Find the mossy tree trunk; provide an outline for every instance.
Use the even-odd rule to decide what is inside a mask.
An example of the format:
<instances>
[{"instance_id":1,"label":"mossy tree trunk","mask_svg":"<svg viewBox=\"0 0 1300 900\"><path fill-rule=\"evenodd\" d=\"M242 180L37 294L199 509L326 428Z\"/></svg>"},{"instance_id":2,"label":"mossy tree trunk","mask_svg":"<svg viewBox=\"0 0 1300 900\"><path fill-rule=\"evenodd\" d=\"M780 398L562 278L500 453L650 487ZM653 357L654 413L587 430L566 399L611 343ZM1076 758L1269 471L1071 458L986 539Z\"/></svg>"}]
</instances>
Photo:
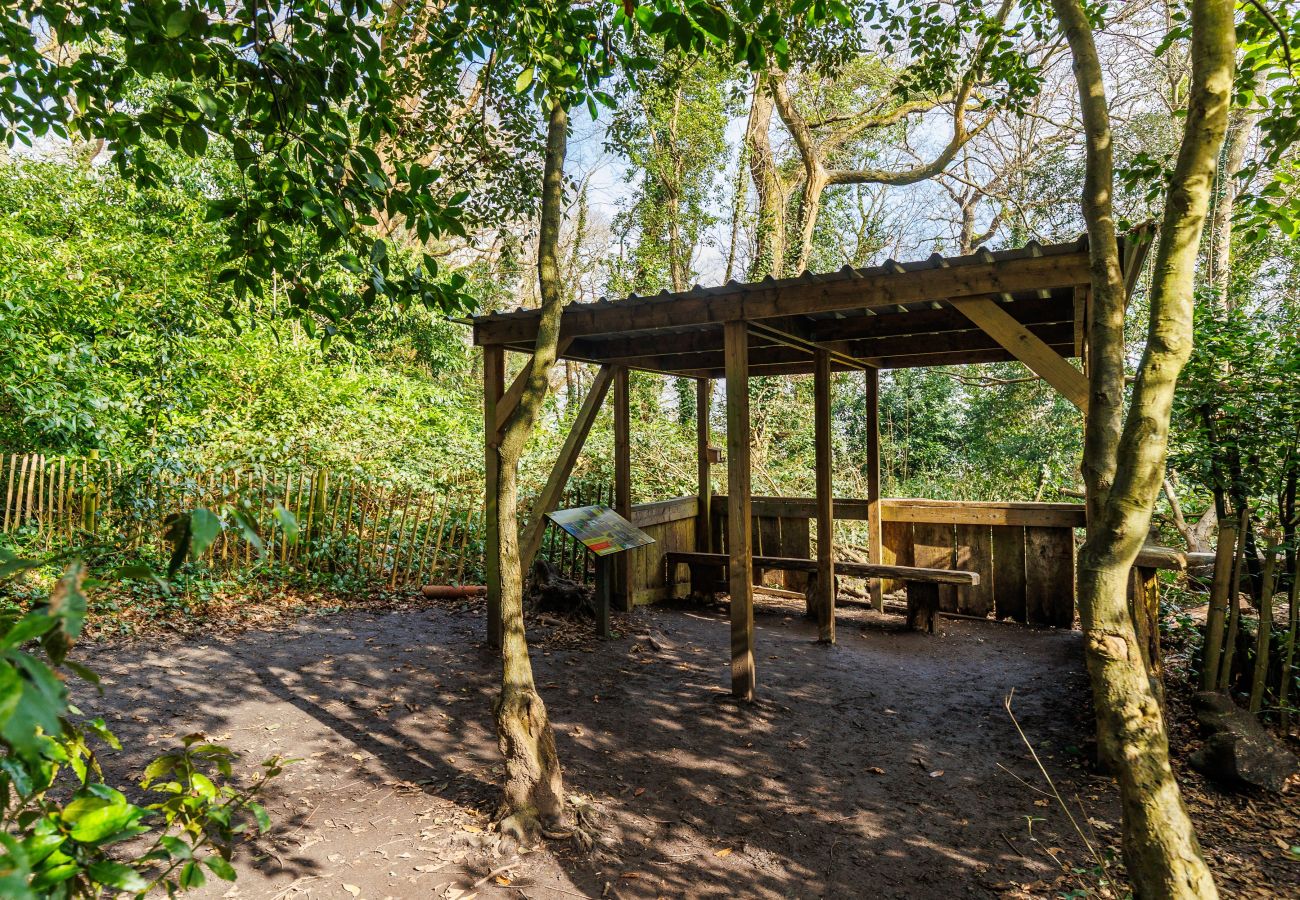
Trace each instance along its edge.
<instances>
[{"instance_id":1,"label":"mossy tree trunk","mask_svg":"<svg viewBox=\"0 0 1300 900\"><path fill-rule=\"evenodd\" d=\"M550 373L555 363L563 303L560 281L559 244L563 202L563 170L567 149L568 115L559 97L550 98L539 234L538 273L542 310L530 378L516 408L505 424L498 448L500 467L496 511L500 549L502 688L495 707L499 745L506 765L503 831L527 841L533 839L540 830L561 824L564 816L564 787L554 737L543 701L536 690L525 631L518 519L518 464L549 388Z\"/></svg>"},{"instance_id":2,"label":"mossy tree trunk","mask_svg":"<svg viewBox=\"0 0 1300 900\"><path fill-rule=\"evenodd\" d=\"M1168 737L1156 689L1147 675L1125 597L1129 571L1146 536L1163 477L1172 403L1178 375L1190 354L1192 338L1193 278L1232 93L1235 42L1232 0L1192 0L1192 81L1182 142L1168 193L1152 279L1148 336L1126 416L1124 410L1124 297L1113 215L1113 152L1105 86L1089 20L1079 0L1053 0L1060 27L1072 50L1085 130L1087 154L1083 204L1090 237L1093 311L1089 335L1089 400L1083 468L1088 491L1089 530L1079 561L1079 602L1102 755L1118 774L1122 802L1124 859L1138 898L1209 898L1218 896L1169 762Z\"/></svg>"}]
</instances>

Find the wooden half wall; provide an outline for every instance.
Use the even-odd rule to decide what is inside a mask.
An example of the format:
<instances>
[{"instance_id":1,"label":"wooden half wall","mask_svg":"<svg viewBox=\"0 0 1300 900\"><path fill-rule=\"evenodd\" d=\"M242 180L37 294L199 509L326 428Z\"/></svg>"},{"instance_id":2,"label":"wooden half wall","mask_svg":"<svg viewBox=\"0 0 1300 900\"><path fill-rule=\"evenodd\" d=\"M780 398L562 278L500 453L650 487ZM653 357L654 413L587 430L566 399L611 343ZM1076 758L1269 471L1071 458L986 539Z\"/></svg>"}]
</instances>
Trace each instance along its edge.
<instances>
[{"instance_id":1,"label":"wooden half wall","mask_svg":"<svg viewBox=\"0 0 1300 900\"><path fill-rule=\"evenodd\" d=\"M667 581L679 576L671 571L666 575L664 556L668 551L692 551L696 549L695 539L696 523L699 504L696 496L690 495L667 500L635 505L631 508L630 521L654 539L654 543L628 552L629 578L633 604L647 604L669 599L676 593L685 594L685 589L678 591L679 583Z\"/></svg>"},{"instance_id":2,"label":"wooden half wall","mask_svg":"<svg viewBox=\"0 0 1300 900\"><path fill-rule=\"evenodd\" d=\"M940 608L948 612L1069 628L1073 624L1076 592L1075 530L1085 527L1085 512L1080 504L941 501L917 499L884 499L882 503L882 564L961 569L980 573L979 586L942 586ZM754 497L752 502L755 553L810 558L809 522L816 513L812 499ZM864 499L835 500L835 519L867 520L869 506ZM725 498L716 498L713 506L715 539L724 544ZM883 586L887 593L903 586L888 581Z\"/></svg>"}]
</instances>

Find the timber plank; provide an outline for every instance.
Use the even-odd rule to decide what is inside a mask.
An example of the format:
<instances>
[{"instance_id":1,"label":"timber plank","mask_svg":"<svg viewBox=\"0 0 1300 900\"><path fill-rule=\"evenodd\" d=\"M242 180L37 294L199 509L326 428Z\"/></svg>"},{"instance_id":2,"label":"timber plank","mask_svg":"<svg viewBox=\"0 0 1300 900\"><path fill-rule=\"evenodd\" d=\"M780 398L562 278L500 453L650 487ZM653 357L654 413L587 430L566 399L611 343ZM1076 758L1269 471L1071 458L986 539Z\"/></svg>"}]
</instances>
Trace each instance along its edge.
<instances>
[{"instance_id":1,"label":"timber plank","mask_svg":"<svg viewBox=\"0 0 1300 900\"><path fill-rule=\"evenodd\" d=\"M1075 581L1074 539L1072 529L1026 528L1026 607L1028 622L1067 628L1073 626Z\"/></svg>"},{"instance_id":2,"label":"timber plank","mask_svg":"<svg viewBox=\"0 0 1300 900\"><path fill-rule=\"evenodd\" d=\"M922 568L949 569L953 568L954 534L952 525L929 523L913 523L913 552L915 565ZM940 590L940 609L945 612L955 612L957 608L955 589L948 587Z\"/></svg>"},{"instance_id":3,"label":"timber plank","mask_svg":"<svg viewBox=\"0 0 1300 900\"><path fill-rule=\"evenodd\" d=\"M882 532L883 527L881 485L879 417L879 370L872 368L864 372L864 396L866 440L866 458L868 501L868 554L871 562L880 563L883 555ZM883 611L883 584L878 580L871 583L870 592L873 605L878 612Z\"/></svg>"},{"instance_id":4,"label":"timber plank","mask_svg":"<svg viewBox=\"0 0 1300 900\"><path fill-rule=\"evenodd\" d=\"M815 487L816 515L818 536L817 602L819 622L819 641L835 644L835 541L833 511L833 466L830 353L821 347L815 351L816 368L814 378Z\"/></svg>"},{"instance_id":5,"label":"timber plank","mask_svg":"<svg viewBox=\"0 0 1300 900\"><path fill-rule=\"evenodd\" d=\"M625 366L616 366L614 370L613 386L615 499L613 504L615 512L626 519L631 518L631 488L629 371ZM632 562L626 553L617 555L613 562L614 570L613 596L611 600L625 612L630 612L633 606L632 585Z\"/></svg>"},{"instance_id":6,"label":"timber plank","mask_svg":"<svg viewBox=\"0 0 1300 900\"><path fill-rule=\"evenodd\" d=\"M909 566L914 565L912 524L908 522L896 522L884 521L881 528L882 544L881 563L886 565ZM882 593L890 593L902 588L902 582L895 579L882 579Z\"/></svg>"},{"instance_id":7,"label":"timber plank","mask_svg":"<svg viewBox=\"0 0 1300 900\"><path fill-rule=\"evenodd\" d=\"M955 534L956 546L955 564L957 568L977 572L980 576L980 583L959 590L957 599L958 613L985 618L992 610L994 605L993 556L991 528L981 525L957 525Z\"/></svg>"},{"instance_id":8,"label":"timber plank","mask_svg":"<svg viewBox=\"0 0 1300 900\"><path fill-rule=\"evenodd\" d=\"M994 605L996 618L1000 620L1010 618L1022 624L1027 622L1025 568L1025 529L1021 526L996 526L991 529L993 548Z\"/></svg>"},{"instance_id":9,"label":"timber plank","mask_svg":"<svg viewBox=\"0 0 1300 900\"><path fill-rule=\"evenodd\" d=\"M906 581L927 581L949 586L977 584L980 580L978 573L957 570L950 568L933 568L883 565L845 561L835 561L836 572L853 577L888 577ZM670 563L676 565L718 566L727 567L729 562L726 554L692 552L688 551L670 551L666 556ZM804 558L755 557L753 563L770 568L785 568L808 572L816 572L818 564L817 560Z\"/></svg>"},{"instance_id":10,"label":"timber plank","mask_svg":"<svg viewBox=\"0 0 1300 900\"><path fill-rule=\"evenodd\" d=\"M781 543L776 555L794 558L808 558L811 553L810 519L802 517L787 517L781 519ZM802 594L806 591L808 579L807 573L791 570L784 570L784 585L787 590Z\"/></svg>"},{"instance_id":11,"label":"timber plank","mask_svg":"<svg viewBox=\"0 0 1300 900\"><path fill-rule=\"evenodd\" d=\"M750 499L751 491L749 374L747 354L748 334L744 321L727 321L724 327L726 362L728 501L727 508L731 636L731 675L733 696L748 701L754 698L756 683L754 640L752 530Z\"/></svg>"},{"instance_id":12,"label":"timber plank","mask_svg":"<svg viewBox=\"0 0 1300 900\"><path fill-rule=\"evenodd\" d=\"M1086 414L1088 406L1088 383L1083 374L1072 366L1045 341L1003 310L996 301L986 299L964 299L952 301L954 306L1034 372L1050 384L1063 396ZM1073 343L1073 329L1069 337Z\"/></svg>"}]
</instances>

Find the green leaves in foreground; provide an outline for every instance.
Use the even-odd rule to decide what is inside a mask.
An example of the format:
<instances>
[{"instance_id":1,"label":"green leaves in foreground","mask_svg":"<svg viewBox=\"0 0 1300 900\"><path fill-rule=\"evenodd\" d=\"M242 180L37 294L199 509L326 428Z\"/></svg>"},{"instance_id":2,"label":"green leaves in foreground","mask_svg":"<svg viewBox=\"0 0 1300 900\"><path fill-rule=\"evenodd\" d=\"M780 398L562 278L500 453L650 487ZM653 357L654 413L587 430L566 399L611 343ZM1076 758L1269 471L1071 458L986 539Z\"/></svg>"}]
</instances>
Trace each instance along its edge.
<instances>
[{"instance_id":1,"label":"green leaves in foreground","mask_svg":"<svg viewBox=\"0 0 1300 900\"><path fill-rule=\"evenodd\" d=\"M283 768L278 757L264 762L259 776L243 789L233 784L234 753L195 734L185 738L182 747L150 762L140 786L157 800L139 806L105 781L91 741L119 750L121 745L101 719L77 721L60 667L97 682L92 672L66 658L83 626L87 610L82 563L73 562L52 591L48 602L0 625L0 815L6 826L0 833L0 896L17 900L40 897L87 898L119 894L141 895L156 888L171 894L204 884L204 869L228 882L237 876L230 862L235 841L252 826L263 833L271 826L266 810L253 799ZM185 517L186 549L209 546L221 522L209 514ZM31 561L19 561L0 548L5 580L39 564ZM123 843L144 839L143 848L132 854Z\"/></svg>"}]
</instances>

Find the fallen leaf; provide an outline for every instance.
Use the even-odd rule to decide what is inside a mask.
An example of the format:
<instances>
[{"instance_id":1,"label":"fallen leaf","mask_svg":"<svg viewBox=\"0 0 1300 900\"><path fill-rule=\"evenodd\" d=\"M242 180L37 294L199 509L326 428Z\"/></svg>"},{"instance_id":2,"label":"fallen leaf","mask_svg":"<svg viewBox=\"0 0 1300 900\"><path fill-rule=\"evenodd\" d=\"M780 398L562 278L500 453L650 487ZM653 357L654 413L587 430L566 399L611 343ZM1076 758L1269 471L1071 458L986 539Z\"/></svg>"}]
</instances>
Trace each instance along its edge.
<instances>
[{"instance_id":1,"label":"fallen leaf","mask_svg":"<svg viewBox=\"0 0 1300 900\"><path fill-rule=\"evenodd\" d=\"M720 857L724 857L728 855L732 852L732 848L728 847L727 848L723 848L715 852L715 856Z\"/></svg>"},{"instance_id":2,"label":"fallen leaf","mask_svg":"<svg viewBox=\"0 0 1300 900\"><path fill-rule=\"evenodd\" d=\"M940 769L929 772L929 777L934 778L940 777L944 775L944 770Z\"/></svg>"},{"instance_id":3,"label":"fallen leaf","mask_svg":"<svg viewBox=\"0 0 1300 900\"><path fill-rule=\"evenodd\" d=\"M638 797L644 794L646 789L643 787L639 787L634 790L634 796Z\"/></svg>"},{"instance_id":4,"label":"fallen leaf","mask_svg":"<svg viewBox=\"0 0 1300 900\"><path fill-rule=\"evenodd\" d=\"M503 886L507 886L511 883L510 879L504 876L497 876L495 880L497 884Z\"/></svg>"},{"instance_id":5,"label":"fallen leaf","mask_svg":"<svg viewBox=\"0 0 1300 900\"><path fill-rule=\"evenodd\" d=\"M352 884L343 883L342 888L354 897L360 896L361 891L361 887Z\"/></svg>"},{"instance_id":6,"label":"fallen leaf","mask_svg":"<svg viewBox=\"0 0 1300 900\"><path fill-rule=\"evenodd\" d=\"M867 772L878 775L882 775L886 774L884 769L879 767L870 767Z\"/></svg>"}]
</instances>

